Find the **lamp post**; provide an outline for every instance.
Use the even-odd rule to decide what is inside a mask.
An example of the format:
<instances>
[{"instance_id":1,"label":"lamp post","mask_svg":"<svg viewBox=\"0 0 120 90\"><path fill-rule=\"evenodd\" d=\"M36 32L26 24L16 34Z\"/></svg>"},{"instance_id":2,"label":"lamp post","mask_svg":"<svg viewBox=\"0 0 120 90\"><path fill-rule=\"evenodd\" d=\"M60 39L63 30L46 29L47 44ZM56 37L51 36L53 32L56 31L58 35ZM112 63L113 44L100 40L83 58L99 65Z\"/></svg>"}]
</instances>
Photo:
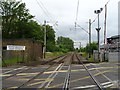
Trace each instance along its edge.
<instances>
[{"instance_id":1,"label":"lamp post","mask_svg":"<svg viewBox=\"0 0 120 90\"><path fill-rule=\"evenodd\" d=\"M100 8L100 10L95 10L94 13L98 15L98 28L96 28L97 32L98 36L97 34L98 38L98 58L100 62L100 28L101 30L99 23L99 15L103 9L104 8Z\"/></svg>"}]
</instances>

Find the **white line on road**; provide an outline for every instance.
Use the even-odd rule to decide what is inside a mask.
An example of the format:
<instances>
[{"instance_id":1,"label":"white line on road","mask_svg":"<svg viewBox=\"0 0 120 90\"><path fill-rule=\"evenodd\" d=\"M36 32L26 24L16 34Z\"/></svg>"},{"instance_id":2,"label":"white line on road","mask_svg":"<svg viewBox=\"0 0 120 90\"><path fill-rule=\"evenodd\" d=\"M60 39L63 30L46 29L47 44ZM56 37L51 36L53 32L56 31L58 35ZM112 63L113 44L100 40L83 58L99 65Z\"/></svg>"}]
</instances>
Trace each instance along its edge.
<instances>
[{"instance_id":1,"label":"white line on road","mask_svg":"<svg viewBox=\"0 0 120 90\"><path fill-rule=\"evenodd\" d=\"M24 67L14 69L9 71L4 72L3 74L5 74L18 70L26 68L28 66L22 66Z\"/></svg>"},{"instance_id":2,"label":"white line on road","mask_svg":"<svg viewBox=\"0 0 120 90\"><path fill-rule=\"evenodd\" d=\"M78 89L82 89L89 88L96 87L96 85L88 85L86 86L75 87L70 90ZM115 84L111 84L111 82L105 82L100 85L104 85L104 88L110 87L114 85ZM116 82L115 80L114 82Z\"/></svg>"},{"instance_id":3,"label":"white line on road","mask_svg":"<svg viewBox=\"0 0 120 90\"><path fill-rule=\"evenodd\" d=\"M58 69L64 64L62 63L60 64L59 65L54 71L60 70ZM41 88L47 83L45 82L41 84L42 85L37 88ZM54 74L53 72L46 80L50 79L52 76L55 77L53 76ZM49 84L48 82L48 84L47 87Z\"/></svg>"},{"instance_id":4,"label":"white line on road","mask_svg":"<svg viewBox=\"0 0 120 90\"><path fill-rule=\"evenodd\" d=\"M112 80L105 75L106 74L101 73L101 75L102 75L113 84L117 87L118 87L118 84L114 82L112 81L114 80ZM91 63L91 65L92 65L96 68L98 67L94 66L95 65ZM102 72L100 70L96 69L98 72Z\"/></svg>"}]
</instances>

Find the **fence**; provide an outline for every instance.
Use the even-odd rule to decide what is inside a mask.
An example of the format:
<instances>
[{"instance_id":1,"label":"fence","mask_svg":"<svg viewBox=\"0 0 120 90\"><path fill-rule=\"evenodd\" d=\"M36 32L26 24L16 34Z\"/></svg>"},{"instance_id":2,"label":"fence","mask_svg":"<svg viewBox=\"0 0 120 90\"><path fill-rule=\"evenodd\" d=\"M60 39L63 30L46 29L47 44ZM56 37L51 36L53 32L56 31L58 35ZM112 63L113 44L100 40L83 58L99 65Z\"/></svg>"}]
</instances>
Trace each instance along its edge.
<instances>
[{"instance_id":1,"label":"fence","mask_svg":"<svg viewBox=\"0 0 120 90\"><path fill-rule=\"evenodd\" d=\"M119 60L120 54L120 52L110 52L108 56L109 62L117 62L115 63L120 62Z\"/></svg>"},{"instance_id":2,"label":"fence","mask_svg":"<svg viewBox=\"0 0 120 90\"><path fill-rule=\"evenodd\" d=\"M100 55L100 61L104 61L113 62L117 62L115 63L120 62L119 60L120 54L120 52L102 52L101 50ZM98 52L96 51L95 50L93 54L94 56L94 60L98 59Z\"/></svg>"}]
</instances>

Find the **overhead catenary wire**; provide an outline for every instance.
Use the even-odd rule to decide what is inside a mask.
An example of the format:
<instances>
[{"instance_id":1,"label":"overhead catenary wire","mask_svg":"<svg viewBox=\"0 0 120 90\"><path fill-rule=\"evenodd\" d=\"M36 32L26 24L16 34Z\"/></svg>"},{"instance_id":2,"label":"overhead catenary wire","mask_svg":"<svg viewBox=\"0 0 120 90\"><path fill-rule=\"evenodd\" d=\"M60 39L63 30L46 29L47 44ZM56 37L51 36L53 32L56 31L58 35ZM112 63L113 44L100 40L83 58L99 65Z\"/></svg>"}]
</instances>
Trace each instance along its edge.
<instances>
[{"instance_id":1,"label":"overhead catenary wire","mask_svg":"<svg viewBox=\"0 0 120 90\"><path fill-rule=\"evenodd\" d=\"M34 17L34 18L38 23L42 24L41 21Z\"/></svg>"},{"instance_id":2,"label":"overhead catenary wire","mask_svg":"<svg viewBox=\"0 0 120 90\"><path fill-rule=\"evenodd\" d=\"M43 11L46 15L48 18L49 16L43 8L38 1L39 0L36 0L36 1L38 5Z\"/></svg>"},{"instance_id":3,"label":"overhead catenary wire","mask_svg":"<svg viewBox=\"0 0 120 90\"><path fill-rule=\"evenodd\" d=\"M75 24L87 33L89 34L89 32L85 29L79 25L77 24Z\"/></svg>"},{"instance_id":4,"label":"overhead catenary wire","mask_svg":"<svg viewBox=\"0 0 120 90\"><path fill-rule=\"evenodd\" d=\"M39 1L37 0L36 1L38 5L43 11L45 15L49 18L51 22L55 22L56 24L56 20L53 19L55 18L53 18L45 7L43 3L41 1L37 2Z\"/></svg>"},{"instance_id":5,"label":"overhead catenary wire","mask_svg":"<svg viewBox=\"0 0 120 90\"><path fill-rule=\"evenodd\" d=\"M51 15L50 13L46 8L43 3L39 0L39 1L45 10L46 12L53 21L57 21L55 20L54 19Z\"/></svg>"}]
</instances>

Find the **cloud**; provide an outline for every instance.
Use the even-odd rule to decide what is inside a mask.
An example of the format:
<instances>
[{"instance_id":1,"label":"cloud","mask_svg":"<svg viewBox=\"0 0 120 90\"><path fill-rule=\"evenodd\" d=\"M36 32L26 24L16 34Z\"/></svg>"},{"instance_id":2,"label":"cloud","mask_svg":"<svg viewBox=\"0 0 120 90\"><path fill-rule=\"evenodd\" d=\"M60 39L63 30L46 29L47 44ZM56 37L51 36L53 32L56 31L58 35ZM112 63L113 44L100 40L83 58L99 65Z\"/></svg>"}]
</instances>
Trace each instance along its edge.
<instances>
[{"instance_id":1,"label":"cloud","mask_svg":"<svg viewBox=\"0 0 120 90\"><path fill-rule=\"evenodd\" d=\"M78 29L75 32L74 27L74 25L76 16L77 2L78 0L37 0L40 3L41 2L42 2L44 6L41 5L43 8L43 9L41 8L40 7L36 1L36 0L22 0L22 1L26 3L27 8L29 9L31 14L35 15L38 20L39 20L42 24L44 20L46 20L50 21L50 23L54 24L56 20L57 22L58 20L58 26L56 32L56 37L60 36L64 36L69 37L75 41L79 41L82 42L83 47L84 46L86 45L88 40L88 36L85 31ZM97 15L95 13L94 15L94 10L96 10L104 6L108 0L79 0L79 8L78 18L77 23L87 30L88 30L88 23L87 23L90 18L93 21ZM118 1L120 0L110 0L110 2L108 4L107 21L107 37L118 34L118 15ZM100 16L100 25L102 29L101 30L101 41L103 41L104 23L104 10L103 10ZM92 25L92 41L97 41L97 33L95 29L97 26L97 19ZM45 7L47 10L48 12L46 13L50 16L49 17L45 14L43 10L44 8ZM71 27L74 30L70 30ZM50 19L55 19L51 21ZM51 17L53 18L50 18ZM78 46L79 48L79 45Z\"/></svg>"}]
</instances>

